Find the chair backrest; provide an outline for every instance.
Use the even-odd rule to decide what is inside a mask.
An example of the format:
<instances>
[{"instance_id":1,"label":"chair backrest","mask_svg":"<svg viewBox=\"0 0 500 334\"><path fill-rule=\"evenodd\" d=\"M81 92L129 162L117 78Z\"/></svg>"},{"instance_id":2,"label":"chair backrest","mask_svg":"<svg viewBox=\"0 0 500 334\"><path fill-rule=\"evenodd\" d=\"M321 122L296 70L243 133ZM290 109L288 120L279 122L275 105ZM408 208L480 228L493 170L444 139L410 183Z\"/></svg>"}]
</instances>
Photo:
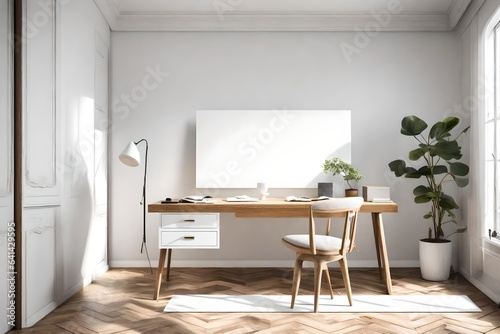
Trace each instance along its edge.
<instances>
[{"instance_id":1,"label":"chair backrest","mask_svg":"<svg viewBox=\"0 0 500 334\"><path fill-rule=\"evenodd\" d=\"M312 205L310 209L309 229L310 249L312 254L316 254L315 231L315 224L314 217L319 216L328 218L327 229L327 234L329 233L330 219L332 217L344 217L344 226L342 238L342 242L340 252L342 255L353 250L356 230L358 212L364 200L362 197L345 197L343 198L333 198L329 200L317 202Z\"/></svg>"}]
</instances>

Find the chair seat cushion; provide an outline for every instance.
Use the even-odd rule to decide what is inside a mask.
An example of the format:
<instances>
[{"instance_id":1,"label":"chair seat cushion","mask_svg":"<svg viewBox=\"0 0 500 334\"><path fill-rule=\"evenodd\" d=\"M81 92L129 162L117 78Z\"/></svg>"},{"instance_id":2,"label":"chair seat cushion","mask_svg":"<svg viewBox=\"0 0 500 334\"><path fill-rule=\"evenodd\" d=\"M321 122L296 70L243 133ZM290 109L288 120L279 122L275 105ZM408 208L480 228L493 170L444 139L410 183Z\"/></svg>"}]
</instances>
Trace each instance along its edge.
<instances>
[{"instance_id":1,"label":"chair seat cushion","mask_svg":"<svg viewBox=\"0 0 500 334\"><path fill-rule=\"evenodd\" d=\"M341 249L342 239L336 237L323 235L315 235L316 249L322 251L337 251ZM282 238L289 243L299 247L308 248L310 247L309 242L309 234L295 234L293 235L287 235Z\"/></svg>"}]
</instances>

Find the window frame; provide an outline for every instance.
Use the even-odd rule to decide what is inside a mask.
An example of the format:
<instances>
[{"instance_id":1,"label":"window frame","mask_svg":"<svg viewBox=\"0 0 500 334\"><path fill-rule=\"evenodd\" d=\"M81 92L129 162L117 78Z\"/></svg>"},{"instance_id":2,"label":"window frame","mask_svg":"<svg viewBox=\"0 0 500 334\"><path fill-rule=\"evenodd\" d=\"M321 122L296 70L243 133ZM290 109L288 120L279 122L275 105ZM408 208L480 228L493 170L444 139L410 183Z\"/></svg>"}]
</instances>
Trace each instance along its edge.
<instances>
[{"instance_id":1,"label":"window frame","mask_svg":"<svg viewBox=\"0 0 500 334\"><path fill-rule=\"evenodd\" d=\"M484 173L485 177L484 184L485 206L485 228L488 239L500 242L500 141L500 112L499 108L500 104L500 21L498 21L493 28L486 49L486 70L485 77L486 89L484 119ZM493 94L488 94L489 90Z\"/></svg>"}]
</instances>

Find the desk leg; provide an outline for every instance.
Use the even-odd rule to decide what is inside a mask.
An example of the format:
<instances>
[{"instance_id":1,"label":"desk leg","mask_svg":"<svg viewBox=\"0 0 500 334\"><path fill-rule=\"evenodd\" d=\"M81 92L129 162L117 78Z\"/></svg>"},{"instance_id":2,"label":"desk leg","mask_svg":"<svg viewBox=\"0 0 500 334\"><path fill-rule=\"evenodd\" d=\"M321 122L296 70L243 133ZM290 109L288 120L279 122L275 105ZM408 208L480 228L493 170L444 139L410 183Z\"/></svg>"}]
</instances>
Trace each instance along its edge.
<instances>
[{"instance_id":1,"label":"desk leg","mask_svg":"<svg viewBox=\"0 0 500 334\"><path fill-rule=\"evenodd\" d=\"M373 216L377 215L376 213L372 213L372 221L374 237L376 252L378 264L378 268L381 281L383 278L382 266L381 262L380 245L379 247L380 242L379 237L380 234L377 221L379 219Z\"/></svg>"},{"instance_id":2,"label":"desk leg","mask_svg":"<svg viewBox=\"0 0 500 334\"><path fill-rule=\"evenodd\" d=\"M154 300L158 300L161 284L161 280L164 268L166 253L167 249L162 248L161 250L160 248L160 254L157 272L156 276L155 289L153 298Z\"/></svg>"},{"instance_id":3,"label":"desk leg","mask_svg":"<svg viewBox=\"0 0 500 334\"><path fill-rule=\"evenodd\" d=\"M171 248L168 249L167 262L166 277L166 281L168 281L169 280L171 264L172 250Z\"/></svg>"},{"instance_id":4,"label":"desk leg","mask_svg":"<svg viewBox=\"0 0 500 334\"><path fill-rule=\"evenodd\" d=\"M392 294L392 286L390 270L386 247L385 236L383 225L382 214L380 213L372 213L372 222L374 226L374 230L376 241L377 252L377 256L379 261L379 267L381 263L384 270L384 277L386 282L387 290L388 294Z\"/></svg>"}]
</instances>

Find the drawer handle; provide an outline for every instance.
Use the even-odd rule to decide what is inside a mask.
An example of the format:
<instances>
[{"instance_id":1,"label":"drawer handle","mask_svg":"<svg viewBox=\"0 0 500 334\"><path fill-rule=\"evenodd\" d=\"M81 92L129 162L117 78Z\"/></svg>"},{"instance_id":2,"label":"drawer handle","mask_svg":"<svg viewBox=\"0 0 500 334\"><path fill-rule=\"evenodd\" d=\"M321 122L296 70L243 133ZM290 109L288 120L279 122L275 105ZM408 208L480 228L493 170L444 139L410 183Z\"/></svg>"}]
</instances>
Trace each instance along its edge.
<instances>
[{"instance_id":1,"label":"drawer handle","mask_svg":"<svg viewBox=\"0 0 500 334\"><path fill-rule=\"evenodd\" d=\"M184 222L195 222L195 219L184 219Z\"/></svg>"},{"instance_id":2,"label":"drawer handle","mask_svg":"<svg viewBox=\"0 0 500 334\"><path fill-rule=\"evenodd\" d=\"M186 240L193 240L196 238L193 236L184 236L183 239Z\"/></svg>"}]
</instances>

